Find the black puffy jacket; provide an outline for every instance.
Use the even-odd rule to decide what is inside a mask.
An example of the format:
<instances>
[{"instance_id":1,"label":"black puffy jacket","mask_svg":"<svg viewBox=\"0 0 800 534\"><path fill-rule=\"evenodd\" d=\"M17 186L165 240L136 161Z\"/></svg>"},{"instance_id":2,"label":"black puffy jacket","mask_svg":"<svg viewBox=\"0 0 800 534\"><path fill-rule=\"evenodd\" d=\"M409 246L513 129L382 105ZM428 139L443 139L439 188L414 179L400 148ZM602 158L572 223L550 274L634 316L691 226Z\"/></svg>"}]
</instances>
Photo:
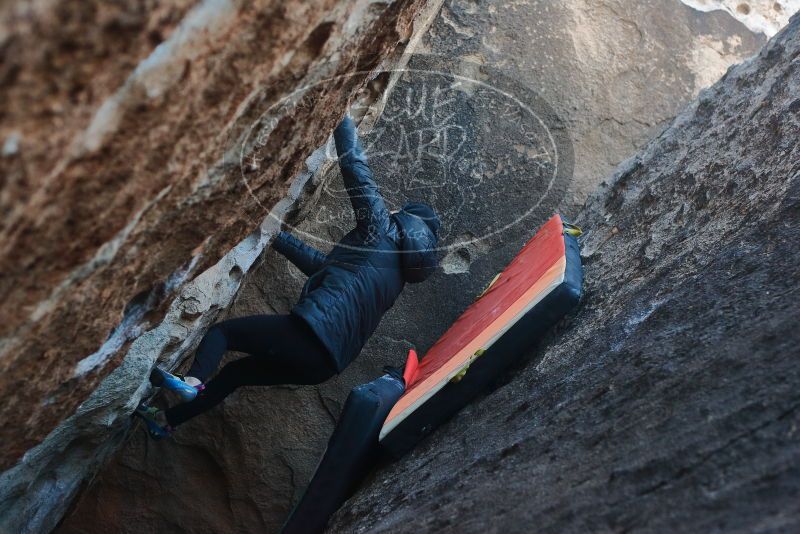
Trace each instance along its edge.
<instances>
[{"instance_id":1,"label":"black puffy jacket","mask_svg":"<svg viewBox=\"0 0 800 534\"><path fill-rule=\"evenodd\" d=\"M329 351L340 373L359 353L376 328L385 312L392 306L406 283L423 281L436 267L436 248L439 219L431 208L423 204L411 203L395 214L389 213L372 175L352 120L346 117L335 131L334 135L341 171L356 217L356 227L342 238L327 256L283 231L276 237L273 246L309 277L292 312L306 321Z\"/></svg>"}]
</instances>

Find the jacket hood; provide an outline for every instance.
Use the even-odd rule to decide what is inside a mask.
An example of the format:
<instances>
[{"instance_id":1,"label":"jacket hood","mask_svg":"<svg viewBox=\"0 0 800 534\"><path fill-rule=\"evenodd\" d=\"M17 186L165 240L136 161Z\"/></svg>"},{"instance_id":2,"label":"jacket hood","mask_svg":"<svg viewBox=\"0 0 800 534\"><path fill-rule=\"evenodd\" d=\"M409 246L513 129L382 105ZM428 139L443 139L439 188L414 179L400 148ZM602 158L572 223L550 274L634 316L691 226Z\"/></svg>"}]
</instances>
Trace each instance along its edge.
<instances>
[{"instance_id":1,"label":"jacket hood","mask_svg":"<svg viewBox=\"0 0 800 534\"><path fill-rule=\"evenodd\" d=\"M409 203L392 216L399 227L400 240L402 273L404 280L411 283L419 283L428 278L436 269L438 265L436 250L438 242L438 230L440 226L440 221L434 210L429 206L419 203Z\"/></svg>"},{"instance_id":2,"label":"jacket hood","mask_svg":"<svg viewBox=\"0 0 800 534\"><path fill-rule=\"evenodd\" d=\"M410 214L422 220L429 228L433 233L435 237L438 236L438 231L441 225L440 220L433 208L426 204L413 202L411 202L404 205L400 212Z\"/></svg>"}]
</instances>

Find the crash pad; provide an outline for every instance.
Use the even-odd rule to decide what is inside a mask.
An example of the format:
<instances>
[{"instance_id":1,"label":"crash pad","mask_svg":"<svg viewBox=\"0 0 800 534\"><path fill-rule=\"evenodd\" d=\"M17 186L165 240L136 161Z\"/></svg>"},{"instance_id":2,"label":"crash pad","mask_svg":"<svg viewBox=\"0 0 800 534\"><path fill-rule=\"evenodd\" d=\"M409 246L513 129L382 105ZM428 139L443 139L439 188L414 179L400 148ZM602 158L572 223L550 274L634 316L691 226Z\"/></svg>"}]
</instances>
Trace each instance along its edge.
<instances>
[{"instance_id":1,"label":"crash pad","mask_svg":"<svg viewBox=\"0 0 800 534\"><path fill-rule=\"evenodd\" d=\"M284 525L281 534L311 534L323 532L328 520L351 494L373 466L379 454L378 432L390 409L404 391L403 380L399 372L390 371L373 381L356 387L348 395L335 429L329 441L325 452L306 490Z\"/></svg>"},{"instance_id":2,"label":"crash pad","mask_svg":"<svg viewBox=\"0 0 800 534\"><path fill-rule=\"evenodd\" d=\"M581 295L582 273L577 240L559 215L554 215L530 240L477 300L467 309L418 362L407 362L405 392L389 413L379 435L382 447L395 455L402 455L427 434L457 412L488 386L578 303Z\"/></svg>"}]
</instances>

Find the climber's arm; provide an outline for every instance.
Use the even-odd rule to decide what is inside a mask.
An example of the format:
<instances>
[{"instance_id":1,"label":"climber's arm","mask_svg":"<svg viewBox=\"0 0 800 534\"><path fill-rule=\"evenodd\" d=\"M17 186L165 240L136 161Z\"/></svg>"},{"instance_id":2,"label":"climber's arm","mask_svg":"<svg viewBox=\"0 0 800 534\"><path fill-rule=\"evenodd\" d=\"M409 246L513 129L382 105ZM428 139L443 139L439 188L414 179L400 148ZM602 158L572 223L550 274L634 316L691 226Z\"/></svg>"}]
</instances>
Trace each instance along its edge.
<instances>
[{"instance_id":1,"label":"climber's arm","mask_svg":"<svg viewBox=\"0 0 800 534\"><path fill-rule=\"evenodd\" d=\"M306 244L300 240L285 232L281 231L276 237L272 244L275 250L284 256L305 274L310 276L321 269L326 259L325 254Z\"/></svg>"},{"instance_id":2,"label":"climber's arm","mask_svg":"<svg viewBox=\"0 0 800 534\"><path fill-rule=\"evenodd\" d=\"M389 214L367 161L366 156L359 140L355 125L350 117L345 117L333 133L344 183L347 190L355 213L357 228L365 233L384 230L388 224Z\"/></svg>"}]
</instances>

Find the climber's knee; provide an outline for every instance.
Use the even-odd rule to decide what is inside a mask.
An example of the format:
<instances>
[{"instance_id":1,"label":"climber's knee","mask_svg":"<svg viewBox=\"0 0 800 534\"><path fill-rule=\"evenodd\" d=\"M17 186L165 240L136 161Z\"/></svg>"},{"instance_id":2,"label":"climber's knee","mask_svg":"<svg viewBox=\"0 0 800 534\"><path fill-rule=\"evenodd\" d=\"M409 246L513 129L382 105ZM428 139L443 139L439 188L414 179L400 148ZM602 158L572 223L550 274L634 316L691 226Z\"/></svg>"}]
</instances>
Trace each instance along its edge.
<instances>
[{"instance_id":1,"label":"climber's knee","mask_svg":"<svg viewBox=\"0 0 800 534\"><path fill-rule=\"evenodd\" d=\"M220 322L222 323L217 323L210 327L204 336L204 340L209 337L213 337L214 339L218 339L223 340L227 342L227 334L224 322Z\"/></svg>"},{"instance_id":2,"label":"climber's knee","mask_svg":"<svg viewBox=\"0 0 800 534\"><path fill-rule=\"evenodd\" d=\"M204 382L215 372L227 348L227 340L224 328L221 324L216 324L206 332L197 349L193 363L186 375L197 378L199 381Z\"/></svg>"},{"instance_id":3,"label":"climber's knee","mask_svg":"<svg viewBox=\"0 0 800 534\"><path fill-rule=\"evenodd\" d=\"M226 394L230 394L241 386L249 383L252 378L249 373L246 363L247 358L235 360L223 366L214 379L214 383L220 387Z\"/></svg>"},{"instance_id":4,"label":"climber's knee","mask_svg":"<svg viewBox=\"0 0 800 534\"><path fill-rule=\"evenodd\" d=\"M326 382L337 375L338 372L331 362L327 361L327 357L326 359L306 368L303 379L303 380L297 382L306 385L318 385Z\"/></svg>"}]
</instances>

